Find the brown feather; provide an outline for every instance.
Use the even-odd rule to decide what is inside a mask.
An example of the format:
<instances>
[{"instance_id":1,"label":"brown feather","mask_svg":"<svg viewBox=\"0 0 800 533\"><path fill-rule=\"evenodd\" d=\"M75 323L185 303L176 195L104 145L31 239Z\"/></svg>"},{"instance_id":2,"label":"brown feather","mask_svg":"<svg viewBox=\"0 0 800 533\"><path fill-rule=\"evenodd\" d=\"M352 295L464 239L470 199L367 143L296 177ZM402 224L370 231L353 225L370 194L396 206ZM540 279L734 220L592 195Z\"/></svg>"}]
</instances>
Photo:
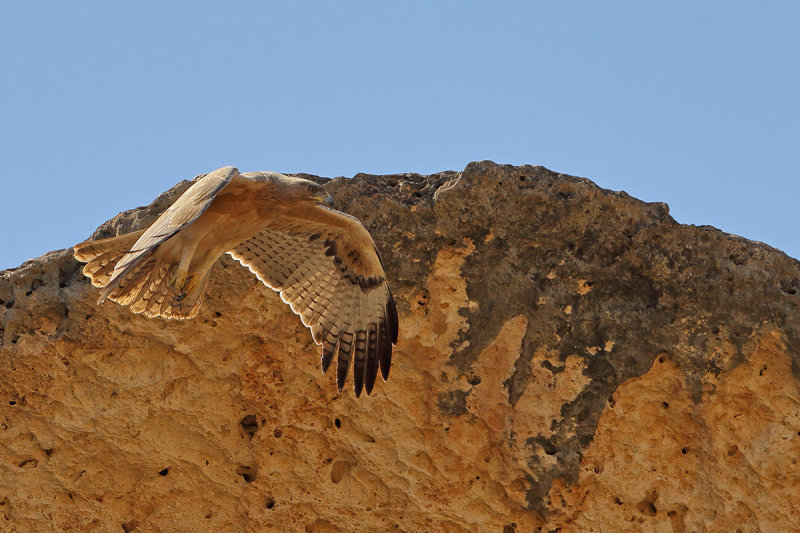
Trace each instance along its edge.
<instances>
[{"instance_id":1,"label":"brown feather","mask_svg":"<svg viewBox=\"0 0 800 533\"><path fill-rule=\"evenodd\" d=\"M90 278L93 285L97 287L105 287L109 282L111 273L116 265L129 251L134 242L143 234L144 230L109 238L83 242L73 247L75 258L79 261L88 263L83 267L83 273Z\"/></svg>"}]
</instances>

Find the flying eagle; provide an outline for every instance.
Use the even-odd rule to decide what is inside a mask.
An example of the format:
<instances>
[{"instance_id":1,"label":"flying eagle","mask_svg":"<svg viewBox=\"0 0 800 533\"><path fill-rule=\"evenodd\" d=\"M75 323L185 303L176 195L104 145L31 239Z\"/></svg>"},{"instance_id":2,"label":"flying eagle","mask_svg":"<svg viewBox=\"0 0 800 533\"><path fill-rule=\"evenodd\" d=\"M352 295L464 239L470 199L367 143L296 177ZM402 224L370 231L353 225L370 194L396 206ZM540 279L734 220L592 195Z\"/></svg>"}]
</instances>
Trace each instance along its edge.
<instances>
[{"instance_id":1,"label":"flying eagle","mask_svg":"<svg viewBox=\"0 0 800 533\"><path fill-rule=\"evenodd\" d=\"M102 288L98 304L107 298L146 316L188 320L198 313L214 263L226 252L251 271L268 287L276 291L310 330L315 343L322 345L321 367L324 373L337 356L337 385L341 392L352 360L355 397L364 389L371 394L379 367L384 381L388 378L393 345L398 341L398 320L396 308L375 242L358 219L332 209L332 196L312 181L272 172L239 173L235 167L223 167L200 178L147 229L106 239L84 242L74 246L75 258L87 263L82 270L95 286Z\"/></svg>"}]
</instances>

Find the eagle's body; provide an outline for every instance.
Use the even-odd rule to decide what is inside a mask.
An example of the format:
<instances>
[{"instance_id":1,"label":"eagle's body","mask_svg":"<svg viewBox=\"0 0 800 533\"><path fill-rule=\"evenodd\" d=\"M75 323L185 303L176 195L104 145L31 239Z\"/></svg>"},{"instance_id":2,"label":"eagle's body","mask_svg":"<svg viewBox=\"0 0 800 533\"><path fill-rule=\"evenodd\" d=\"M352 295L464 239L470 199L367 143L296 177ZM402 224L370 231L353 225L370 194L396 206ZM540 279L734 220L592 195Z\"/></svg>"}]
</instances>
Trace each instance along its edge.
<instances>
[{"instance_id":1,"label":"eagle's body","mask_svg":"<svg viewBox=\"0 0 800 533\"><path fill-rule=\"evenodd\" d=\"M392 344L397 343L397 313L374 242L358 220L320 204L330 204L332 198L314 182L270 172L240 173L234 167L225 167L201 177L147 229L108 239L85 242L75 246L76 259L87 262L83 272L102 290L100 300L111 299L149 317L190 318L197 314L214 264L226 251L255 274L263 283L281 293L282 298L311 330L315 342L323 345L322 367L325 371L336 354L337 358L337 383L341 390L351 361L354 357L354 386L358 397L364 384L370 393L379 367L386 380L391 359Z\"/></svg>"}]
</instances>

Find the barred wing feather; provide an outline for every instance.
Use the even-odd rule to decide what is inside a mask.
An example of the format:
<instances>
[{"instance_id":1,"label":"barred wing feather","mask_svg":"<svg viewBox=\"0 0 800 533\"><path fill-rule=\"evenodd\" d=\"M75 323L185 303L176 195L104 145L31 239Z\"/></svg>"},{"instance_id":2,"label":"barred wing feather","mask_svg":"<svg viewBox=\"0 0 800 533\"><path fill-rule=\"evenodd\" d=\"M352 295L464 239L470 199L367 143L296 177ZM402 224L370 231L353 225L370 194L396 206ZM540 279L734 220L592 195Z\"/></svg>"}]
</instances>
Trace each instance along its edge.
<instances>
[{"instance_id":1,"label":"barred wing feather","mask_svg":"<svg viewBox=\"0 0 800 533\"><path fill-rule=\"evenodd\" d=\"M322 346L321 367L326 372L335 356L337 360L337 386L342 389L352 361L354 387L357 398L363 390L371 394L379 368L385 381L388 377L393 345L397 343L398 325L396 306L388 286L378 252L370 235L356 218L321 206L314 206L282 215L269 224L259 233L228 252L235 259L248 268L267 286L279 292L282 299L311 331L314 341Z\"/></svg>"}]
</instances>

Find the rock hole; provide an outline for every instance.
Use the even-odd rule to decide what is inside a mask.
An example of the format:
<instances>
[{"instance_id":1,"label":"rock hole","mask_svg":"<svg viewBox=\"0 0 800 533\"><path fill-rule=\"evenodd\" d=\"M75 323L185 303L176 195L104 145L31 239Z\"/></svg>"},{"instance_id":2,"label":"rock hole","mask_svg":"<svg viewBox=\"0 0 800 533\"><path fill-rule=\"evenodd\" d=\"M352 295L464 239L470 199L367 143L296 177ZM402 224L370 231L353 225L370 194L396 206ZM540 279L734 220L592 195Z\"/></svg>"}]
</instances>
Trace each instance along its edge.
<instances>
[{"instance_id":1,"label":"rock hole","mask_svg":"<svg viewBox=\"0 0 800 533\"><path fill-rule=\"evenodd\" d=\"M686 455L688 451L688 448L685 447L681 449L681 453L684 455Z\"/></svg>"},{"instance_id":2,"label":"rock hole","mask_svg":"<svg viewBox=\"0 0 800 533\"><path fill-rule=\"evenodd\" d=\"M522 175L519 176L519 181L522 182L526 181L526 176Z\"/></svg>"},{"instance_id":3,"label":"rock hole","mask_svg":"<svg viewBox=\"0 0 800 533\"><path fill-rule=\"evenodd\" d=\"M14 306L15 302L16 301L12 300L5 303L5 307L6 309L10 309Z\"/></svg>"},{"instance_id":4,"label":"rock hole","mask_svg":"<svg viewBox=\"0 0 800 533\"><path fill-rule=\"evenodd\" d=\"M481 383L481 377L477 375L473 375L469 377L468 376L467 380L470 385L475 386Z\"/></svg>"},{"instance_id":5,"label":"rock hole","mask_svg":"<svg viewBox=\"0 0 800 533\"><path fill-rule=\"evenodd\" d=\"M759 376L763 376L765 372L767 369L767 365L763 365L759 372Z\"/></svg>"},{"instance_id":6,"label":"rock hole","mask_svg":"<svg viewBox=\"0 0 800 533\"><path fill-rule=\"evenodd\" d=\"M480 480L480 476L478 474L475 478L476 480Z\"/></svg>"},{"instance_id":7,"label":"rock hole","mask_svg":"<svg viewBox=\"0 0 800 533\"><path fill-rule=\"evenodd\" d=\"M244 416L239 422L241 429L251 440L258 429L258 424L256 416L251 414Z\"/></svg>"},{"instance_id":8,"label":"rock hole","mask_svg":"<svg viewBox=\"0 0 800 533\"><path fill-rule=\"evenodd\" d=\"M125 533L128 533L135 530L138 526L138 522L135 520L133 520L122 524L122 528Z\"/></svg>"},{"instance_id":9,"label":"rock hole","mask_svg":"<svg viewBox=\"0 0 800 533\"><path fill-rule=\"evenodd\" d=\"M652 488L647 494L644 499L637 504L637 508L640 512L642 514L650 516L655 516L657 513L657 509L654 502L658 500L658 494L656 490Z\"/></svg>"},{"instance_id":10,"label":"rock hole","mask_svg":"<svg viewBox=\"0 0 800 533\"><path fill-rule=\"evenodd\" d=\"M731 254L730 256L729 254L729 260L734 264L738 266L740 266L746 263L746 259L740 256L735 254Z\"/></svg>"},{"instance_id":11,"label":"rock hole","mask_svg":"<svg viewBox=\"0 0 800 533\"><path fill-rule=\"evenodd\" d=\"M236 473L242 476L244 480L248 483L252 483L256 478L256 469L253 467L245 465L241 465L236 468Z\"/></svg>"},{"instance_id":12,"label":"rock hole","mask_svg":"<svg viewBox=\"0 0 800 533\"><path fill-rule=\"evenodd\" d=\"M644 510L642 512L649 515L650 516L654 516L657 514L657 510L653 502L649 501L645 501L643 507Z\"/></svg>"},{"instance_id":13,"label":"rock hole","mask_svg":"<svg viewBox=\"0 0 800 533\"><path fill-rule=\"evenodd\" d=\"M669 407L669 403L665 401L663 403L662 401L662 406L664 409L668 409Z\"/></svg>"},{"instance_id":14,"label":"rock hole","mask_svg":"<svg viewBox=\"0 0 800 533\"><path fill-rule=\"evenodd\" d=\"M45 449L44 452L45 453L47 457L51 457L54 451L53 447L48 449Z\"/></svg>"},{"instance_id":15,"label":"rock hole","mask_svg":"<svg viewBox=\"0 0 800 533\"><path fill-rule=\"evenodd\" d=\"M38 460L34 458L30 458L22 461L17 465L21 468L34 468L38 466Z\"/></svg>"},{"instance_id":16,"label":"rock hole","mask_svg":"<svg viewBox=\"0 0 800 533\"><path fill-rule=\"evenodd\" d=\"M780 283L780 287L783 292L790 295L796 295L800 287L800 282L796 278L791 280L785 280Z\"/></svg>"},{"instance_id":17,"label":"rock hole","mask_svg":"<svg viewBox=\"0 0 800 533\"><path fill-rule=\"evenodd\" d=\"M569 188L567 187L569 186L564 186L559 189L556 194L560 199L564 200L568 200L574 196L574 191Z\"/></svg>"},{"instance_id":18,"label":"rock hole","mask_svg":"<svg viewBox=\"0 0 800 533\"><path fill-rule=\"evenodd\" d=\"M619 497L615 497L614 499L614 503L617 505L622 505L622 502L620 498Z\"/></svg>"},{"instance_id":19,"label":"rock hole","mask_svg":"<svg viewBox=\"0 0 800 533\"><path fill-rule=\"evenodd\" d=\"M333 464L331 471L331 481L335 484L339 483L346 474L351 470L351 464L345 461L338 461Z\"/></svg>"},{"instance_id":20,"label":"rock hole","mask_svg":"<svg viewBox=\"0 0 800 533\"><path fill-rule=\"evenodd\" d=\"M210 519L212 517L212 513L211 512L207 512L209 513L206 513L205 517L206 519Z\"/></svg>"},{"instance_id":21,"label":"rock hole","mask_svg":"<svg viewBox=\"0 0 800 533\"><path fill-rule=\"evenodd\" d=\"M335 418L334 423L335 427L337 428L341 428L341 421L339 418Z\"/></svg>"},{"instance_id":22,"label":"rock hole","mask_svg":"<svg viewBox=\"0 0 800 533\"><path fill-rule=\"evenodd\" d=\"M275 429L273 433L275 438L281 438L282 436L282 430L280 429Z\"/></svg>"},{"instance_id":23,"label":"rock hole","mask_svg":"<svg viewBox=\"0 0 800 533\"><path fill-rule=\"evenodd\" d=\"M663 363L665 362L665 358L663 355L661 357L660 355L658 359L659 363Z\"/></svg>"},{"instance_id":24,"label":"rock hole","mask_svg":"<svg viewBox=\"0 0 800 533\"><path fill-rule=\"evenodd\" d=\"M265 503L265 507L270 510L275 506L275 502L273 498L270 496L268 496Z\"/></svg>"},{"instance_id":25,"label":"rock hole","mask_svg":"<svg viewBox=\"0 0 800 533\"><path fill-rule=\"evenodd\" d=\"M511 524L506 524L508 525L504 525L503 528L502 533L514 533L516 532L516 528Z\"/></svg>"},{"instance_id":26,"label":"rock hole","mask_svg":"<svg viewBox=\"0 0 800 533\"><path fill-rule=\"evenodd\" d=\"M217 311L215 311L215 317L219 318L220 317L222 316L222 313Z\"/></svg>"},{"instance_id":27,"label":"rock hole","mask_svg":"<svg viewBox=\"0 0 800 533\"><path fill-rule=\"evenodd\" d=\"M738 451L738 446L736 445L732 445L727 452L727 455L730 457L734 456ZM800 435L800 431L798 434Z\"/></svg>"},{"instance_id":28,"label":"rock hole","mask_svg":"<svg viewBox=\"0 0 800 533\"><path fill-rule=\"evenodd\" d=\"M13 406L17 404L17 402L13 400L10 400L9 403L9 405Z\"/></svg>"},{"instance_id":29,"label":"rock hole","mask_svg":"<svg viewBox=\"0 0 800 533\"><path fill-rule=\"evenodd\" d=\"M72 493L70 493L72 492L68 493L69 500L70 498L71 500L75 498L74 497Z\"/></svg>"},{"instance_id":30,"label":"rock hole","mask_svg":"<svg viewBox=\"0 0 800 533\"><path fill-rule=\"evenodd\" d=\"M169 472L169 467L168 467L158 472L159 475L163 477L163 476L167 476Z\"/></svg>"}]
</instances>

